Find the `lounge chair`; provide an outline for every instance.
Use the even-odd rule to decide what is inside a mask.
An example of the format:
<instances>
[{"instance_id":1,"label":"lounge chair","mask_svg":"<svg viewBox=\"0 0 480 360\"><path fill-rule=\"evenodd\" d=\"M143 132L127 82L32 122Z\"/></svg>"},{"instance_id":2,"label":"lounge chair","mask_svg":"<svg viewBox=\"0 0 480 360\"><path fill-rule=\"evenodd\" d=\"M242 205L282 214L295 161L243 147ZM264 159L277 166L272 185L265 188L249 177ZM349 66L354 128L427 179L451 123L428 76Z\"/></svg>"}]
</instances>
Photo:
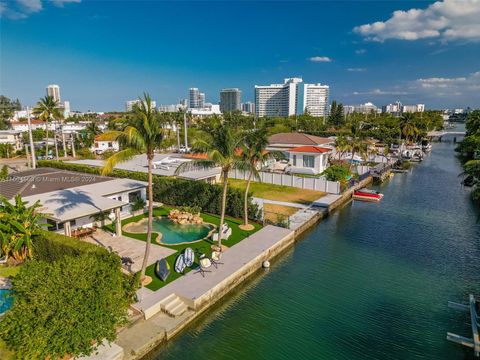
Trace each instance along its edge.
<instances>
[{"instance_id":1,"label":"lounge chair","mask_svg":"<svg viewBox=\"0 0 480 360\"><path fill-rule=\"evenodd\" d=\"M203 254L201 258L199 258L199 266L197 271L195 272L197 273L201 273L202 277L205 277L205 273L207 272L211 272L210 270L206 270L211 267L212 263L210 259L204 255Z\"/></svg>"},{"instance_id":2,"label":"lounge chair","mask_svg":"<svg viewBox=\"0 0 480 360\"><path fill-rule=\"evenodd\" d=\"M215 267L216 268L218 268L218 265L223 264L225 263L221 262L220 261L222 253L219 251L212 251L211 255L209 258L211 262Z\"/></svg>"}]
</instances>

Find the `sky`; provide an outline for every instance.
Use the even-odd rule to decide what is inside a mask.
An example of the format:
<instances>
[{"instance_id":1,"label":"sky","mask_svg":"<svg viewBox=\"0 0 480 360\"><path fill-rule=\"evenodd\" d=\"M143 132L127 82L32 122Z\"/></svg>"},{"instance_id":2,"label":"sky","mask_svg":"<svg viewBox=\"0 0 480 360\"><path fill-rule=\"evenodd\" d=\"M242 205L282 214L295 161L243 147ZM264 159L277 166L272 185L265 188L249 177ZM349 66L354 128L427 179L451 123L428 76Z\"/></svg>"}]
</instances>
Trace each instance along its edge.
<instances>
[{"instance_id":1,"label":"sky","mask_svg":"<svg viewBox=\"0 0 480 360\"><path fill-rule=\"evenodd\" d=\"M42 97L48 84L59 84L63 100L69 100L73 110L111 111L124 109L125 101L142 95L146 90L158 104L172 104L187 96L189 87L197 87L205 93L207 102L218 103L221 88L236 87L242 89L242 101L253 101L254 86L282 82L284 78L301 76L306 83L322 83L330 86L330 99L347 104L358 104L370 101L379 106L399 100L405 104L424 103L429 109L480 107L480 0L406 1L263 1L259 2L249 1L178 1L0 0L0 94L13 98L19 98L23 105L32 105Z\"/></svg>"}]
</instances>

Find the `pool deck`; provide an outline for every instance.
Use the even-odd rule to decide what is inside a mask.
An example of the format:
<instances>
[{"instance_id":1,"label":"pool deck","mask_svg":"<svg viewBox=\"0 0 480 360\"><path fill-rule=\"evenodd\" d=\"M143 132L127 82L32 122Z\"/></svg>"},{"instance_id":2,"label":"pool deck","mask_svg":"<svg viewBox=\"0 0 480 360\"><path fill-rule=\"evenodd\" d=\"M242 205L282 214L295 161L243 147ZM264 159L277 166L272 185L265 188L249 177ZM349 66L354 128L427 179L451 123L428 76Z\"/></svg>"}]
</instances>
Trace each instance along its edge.
<instances>
[{"instance_id":1,"label":"pool deck","mask_svg":"<svg viewBox=\"0 0 480 360\"><path fill-rule=\"evenodd\" d=\"M144 318L121 331L115 343L124 349L125 359L138 359L163 342L176 334L236 286L240 284L261 267L264 260L271 260L294 243L294 231L269 225L225 251L217 268L211 267L204 277L199 273L192 271L155 292L141 290L138 294L140 301L133 305L134 309L142 313ZM162 303L175 295L189 307L182 315L175 317L168 316L161 309Z\"/></svg>"}]
</instances>

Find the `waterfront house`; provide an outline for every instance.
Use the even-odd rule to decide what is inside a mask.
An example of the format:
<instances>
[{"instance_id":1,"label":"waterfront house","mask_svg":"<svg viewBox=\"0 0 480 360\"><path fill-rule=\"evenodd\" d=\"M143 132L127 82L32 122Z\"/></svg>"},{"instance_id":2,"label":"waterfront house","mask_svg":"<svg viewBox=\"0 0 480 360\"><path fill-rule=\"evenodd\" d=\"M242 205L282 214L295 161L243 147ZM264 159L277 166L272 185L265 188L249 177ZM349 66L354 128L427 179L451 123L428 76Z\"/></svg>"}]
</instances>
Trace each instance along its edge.
<instances>
[{"instance_id":1,"label":"waterfront house","mask_svg":"<svg viewBox=\"0 0 480 360\"><path fill-rule=\"evenodd\" d=\"M316 175L322 173L328 166L329 156L333 153L331 148L316 146L299 146L287 150L289 162L289 166L284 170L288 173L307 174Z\"/></svg>"},{"instance_id":2,"label":"waterfront house","mask_svg":"<svg viewBox=\"0 0 480 360\"><path fill-rule=\"evenodd\" d=\"M293 148L307 146L313 146L333 149L335 143L335 139L328 138L311 135L303 133L279 133L273 135L269 137L267 150L276 151L282 151L286 153L285 155L289 155L285 152Z\"/></svg>"},{"instance_id":3,"label":"waterfront house","mask_svg":"<svg viewBox=\"0 0 480 360\"><path fill-rule=\"evenodd\" d=\"M9 179L0 183L0 194L11 200L18 194L31 205L38 200L42 206L39 211L46 214L45 221L50 225L49 230L63 232L69 237L74 229L93 227L95 214L105 213L111 221L115 221L117 235L121 235L120 220L132 215L132 204L139 198L146 200L146 182L127 179L121 179L48 168L39 168L37 169L11 174Z\"/></svg>"}]
</instances>

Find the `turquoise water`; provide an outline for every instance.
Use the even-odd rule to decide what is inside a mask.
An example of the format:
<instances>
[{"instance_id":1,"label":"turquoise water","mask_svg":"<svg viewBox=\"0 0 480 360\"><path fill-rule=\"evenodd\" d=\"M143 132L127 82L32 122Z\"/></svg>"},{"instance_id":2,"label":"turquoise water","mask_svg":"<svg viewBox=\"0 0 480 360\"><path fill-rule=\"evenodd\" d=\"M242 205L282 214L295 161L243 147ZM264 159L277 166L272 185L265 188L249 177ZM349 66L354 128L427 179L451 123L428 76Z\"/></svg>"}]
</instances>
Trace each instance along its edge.
<instances>
[{"instance_id":1,"label":"turquoise water","mask_svg":"<svg viewBox=\"0 0 480 360\"><path fill-rule=\"evenodd\" d=\"M160 242L167 244L176 244L196 241L205 238L213 227L211 225L203 224L193 224L183 225L175 224L167 218L153 219L153 231L157 232L161 232L163 235Z\"/></svg>"},{"instance_id":2,"label":"turquoise water","mask_svg":"<svg viewBox=\"0 0 480 360\"><path fill-rule=\"evenodd\" d=\"M345 206L303 236L297 245L273 264L269 271L263 271L214 308L166 346L147 358L160 359L347 359L472 359L472 351L445 340L447 330L469 337L469 318L463 313L447 308L448 300L466 302L469 293L473 293L480 297L480 223L476 222L479 214L470 200L468 190L462 187L458 175L462 171L453 153L454 144L434 144L433 153L406 174L398 174L388 183L378 188L386 195L380 203L353 202Z\"/></svg>"},{"instance_id":3,"label":"turquoise water","mask_svg":"<svg viewBox=\"0 0 480 360\"><path fill-rule=\"evenodd\" d=\"M12 306L13 302L13 300L11 296L10 297L11 291L12 290L6 289L0 289L0 314L1 314L8 310Z\"/></svg>"}]
</instances>

